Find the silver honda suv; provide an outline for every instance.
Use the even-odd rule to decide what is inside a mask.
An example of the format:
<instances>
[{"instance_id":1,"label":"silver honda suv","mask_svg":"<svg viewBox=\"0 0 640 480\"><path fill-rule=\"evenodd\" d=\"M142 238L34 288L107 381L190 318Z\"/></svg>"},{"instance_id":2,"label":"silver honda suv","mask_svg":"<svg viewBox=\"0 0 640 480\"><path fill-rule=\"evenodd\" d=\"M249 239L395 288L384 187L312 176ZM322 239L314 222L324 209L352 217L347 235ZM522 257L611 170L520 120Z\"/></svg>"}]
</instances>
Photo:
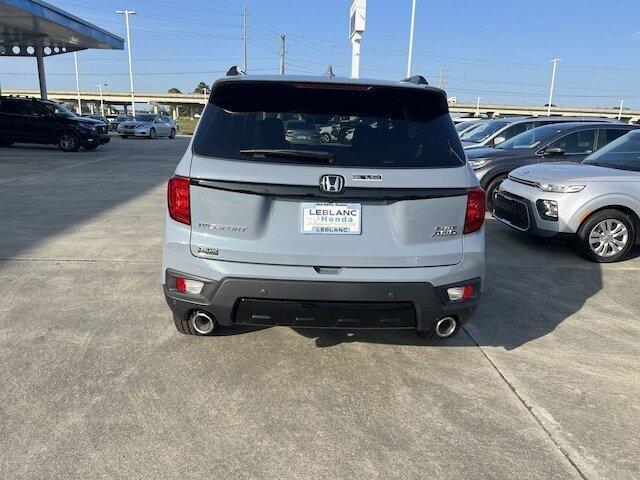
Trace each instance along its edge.
<instances>
[{"instance_id":1,"label":"silver honda suv","mask_svg":"<svg viewBox=\"0 0 640 480\"><path fill-rule=\"evenodd\" d=\"M467 163L448 111L446 95L418 76L398 82L366 81L332 77L244 76L233 70L213 85L209 100L190 145L169 181L162 275L165 295L179 332L206 336L227 325L244 325L336 328L415 329L421 336L447 338L456 334L462 323L468 321L479 302L484 272L484 193ZM352 138L342 142L311 142L301 133L286 136L286 126L293 122L313 126L326 125L333 117L354 118Z\"/></svg>"}]
</instances>

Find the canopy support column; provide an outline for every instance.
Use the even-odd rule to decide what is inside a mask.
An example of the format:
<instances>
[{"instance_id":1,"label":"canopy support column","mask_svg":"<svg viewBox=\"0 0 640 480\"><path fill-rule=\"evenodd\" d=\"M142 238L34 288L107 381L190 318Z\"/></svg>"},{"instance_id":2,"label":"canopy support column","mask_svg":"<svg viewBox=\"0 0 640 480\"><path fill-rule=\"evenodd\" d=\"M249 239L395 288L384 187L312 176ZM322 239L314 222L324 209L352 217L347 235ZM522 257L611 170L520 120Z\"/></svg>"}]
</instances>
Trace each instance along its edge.
<instances>
[{"instance_id":1,"label":"canopy support column","mask_svg":"<svg viewBox=\"0 0 640 480\"><path fill-rule=\"evenodd\" d=\"M35 51L37 65L39 84L40 91L40 95L43 100L48 98L47 94L47 90L45 72L43 54L43 49L39 47Z\"/></svg>"}]
</instances>

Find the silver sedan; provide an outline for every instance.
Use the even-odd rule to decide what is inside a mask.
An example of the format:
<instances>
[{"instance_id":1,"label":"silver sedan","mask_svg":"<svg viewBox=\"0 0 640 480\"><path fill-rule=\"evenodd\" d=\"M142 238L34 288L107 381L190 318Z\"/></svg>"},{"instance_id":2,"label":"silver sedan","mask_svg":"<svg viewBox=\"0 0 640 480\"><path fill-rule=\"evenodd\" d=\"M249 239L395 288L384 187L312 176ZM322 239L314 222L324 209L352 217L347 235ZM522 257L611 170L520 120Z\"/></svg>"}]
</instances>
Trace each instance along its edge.
<instances>
[{"instance_id":1,"label":"silver sedan","mask_svg":"<svg viewBox=\"0 0 640 480\"><path fill-rule=\"evenodd\" d=\"M500 187L494 209L494 218L520 231L540 236L569 236L573 238L579 253L594 262L613 262L623 259L640 239L640 134L640 130L635 130L621 137L578 163L548 163L522 167L512 171Z\"/></svg>"},{"instance_id":2,"label":"silver sedan","mask_svg":"<svg viewBox=\"0 0 640 480\"><path fill-rule=\"evenodd\" d=\"M132 120L123 122L118 125L117 131L123 139L131 136L153 138L161 136L165 136L170 138L174 138L177 132L177 127L171 118L163 115L149 114L141 114L135 116Z\"/></svg>"}]
</instances>

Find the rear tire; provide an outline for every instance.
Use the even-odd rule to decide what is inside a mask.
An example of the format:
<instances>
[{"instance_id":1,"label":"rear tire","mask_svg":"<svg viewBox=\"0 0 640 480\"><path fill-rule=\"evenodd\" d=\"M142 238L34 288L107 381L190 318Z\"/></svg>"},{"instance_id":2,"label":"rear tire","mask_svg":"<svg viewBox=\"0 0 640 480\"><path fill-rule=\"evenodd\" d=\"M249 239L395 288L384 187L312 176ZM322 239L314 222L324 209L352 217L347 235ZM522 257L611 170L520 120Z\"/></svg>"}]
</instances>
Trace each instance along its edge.
<instances>
[{"instance_id":1,"label":"rear tire","mask_svg":"<svg viewBox=\"0 0 640 480\"><path fill-rule=\"evenodd\" d=\"M498 176L490 181L487 187L486 191L487 211L493 212L495 204L495 198L499 189L500 185L506 180L507 176Z\"/></svg>"},{"instance_id":2,"label":"rear tire","mask_svg":"<svg viewBox=\"0 0 640 480\"><path fill-rule=\"evenodd\" d=\"M182 319L175 315L173 316L176 329L181 333L187 335L199 335L195 330L193 330L188 319Z\"/></svg>"},{"instance_id":3,"label":"rear tire","mask_svg":"<svg viewBox=\"0 0 640 480\"><path fill-rule=\"evenodd\" d=\"M632 218L623 212L613 209L606 209L594 213L584 221L578 230L576 240L576 250L587 259L599 263L610 263L622 260L635 244L636 236L635 226Z\"/></svg>"},{"instance_id":4,"label":"rear tire","mask_svg":"<svg viewBox=\"0 0 640 480\"><path fill-rule=\"evenodd\" d=\"M5 147L10 147L15 142L5 141L0 141L0 146Z\"/></svg>"},{"instance_id":5,"label":"rear tire","mask_svg":"<svg viewBox=\"0 0 640 480\"><path fill-rule=\"evenodd\" d=\"M64 152L75 152L79 150L80 146L80 139L76 133L72 132L61 132L58 136L56 140L56 144L58 148Z\"/></svg>"},{"instance_id":6,"label":"rear tire","mask_svg":"<svg viewBox=\"0 0 640 480\"><path fill-rule=\"evenodd\" d=\"M176 130L172 128L170 133L169 138L171 139L175 138L176 134Z\"/></svg>"},{"instance_id":7,"label":"rear tire","mask_svg":"<svg viewBox=\"0 0 640 480\"><path fill-rule=\"evenodd\" d=\"M150 132L149 133L149 137L150 139L154 139L156 136L156 132L154 128L151 128Z\"/></svg>"}]
</instances>

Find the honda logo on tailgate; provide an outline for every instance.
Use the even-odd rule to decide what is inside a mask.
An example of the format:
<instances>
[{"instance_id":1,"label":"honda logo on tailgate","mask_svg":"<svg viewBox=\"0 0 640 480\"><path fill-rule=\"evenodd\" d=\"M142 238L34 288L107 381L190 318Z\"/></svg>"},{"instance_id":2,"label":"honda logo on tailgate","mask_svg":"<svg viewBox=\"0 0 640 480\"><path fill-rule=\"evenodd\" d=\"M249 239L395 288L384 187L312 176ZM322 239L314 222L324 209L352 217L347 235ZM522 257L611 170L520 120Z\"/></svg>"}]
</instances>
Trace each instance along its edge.
<instances>
[{"instance_id":1,"label":"honda logo on tailgate","mask_svg":"<svg viewBox=\"0 0 640 480\"><path fill-rule=\"evenodd\" d=\"M332 193L340 193L344 190L345 182L344 177L337 175L324 175L320 177L320 188L323 192Z\"/></svg>"}]
</instances>

